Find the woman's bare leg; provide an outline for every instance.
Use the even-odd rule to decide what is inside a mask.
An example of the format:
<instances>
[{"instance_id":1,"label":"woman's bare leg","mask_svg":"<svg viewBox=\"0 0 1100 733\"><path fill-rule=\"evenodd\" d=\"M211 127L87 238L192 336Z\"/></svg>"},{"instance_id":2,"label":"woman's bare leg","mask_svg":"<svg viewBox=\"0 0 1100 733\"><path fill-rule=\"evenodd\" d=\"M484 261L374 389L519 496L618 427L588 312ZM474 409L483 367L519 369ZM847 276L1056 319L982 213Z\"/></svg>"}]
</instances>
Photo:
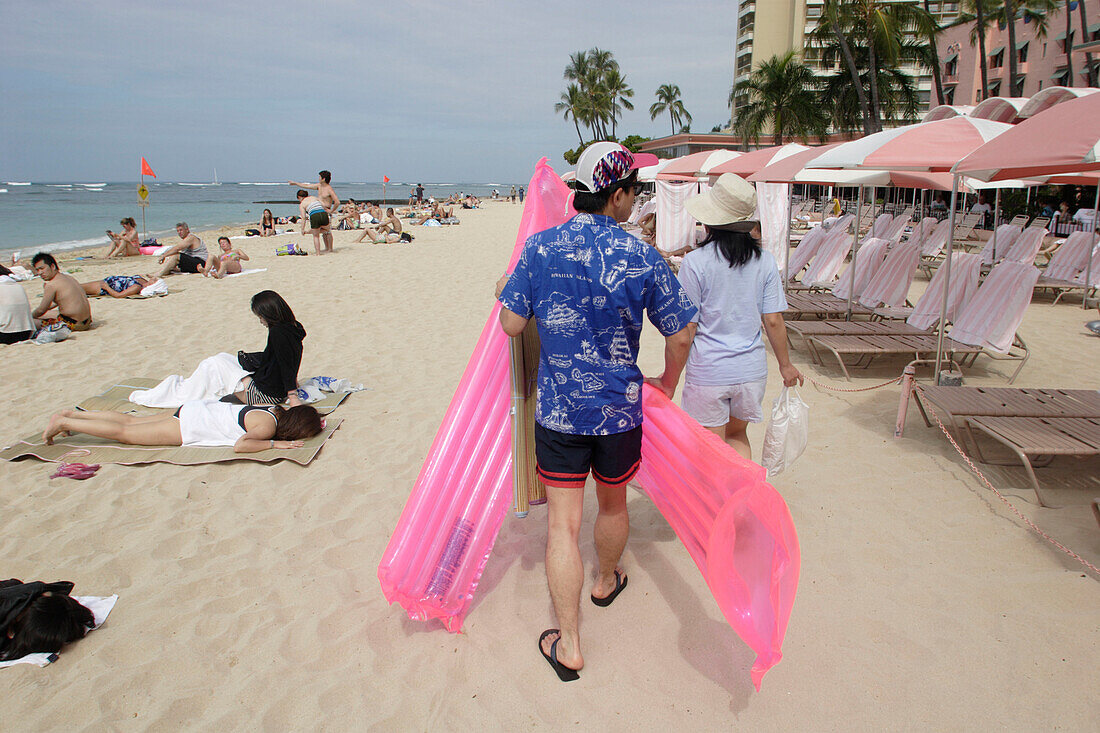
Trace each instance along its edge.
<instances>
[{"instance_id":1,"label":"woman's bare leg","mask_svg":"<svg viewBox=\"0 0 1100 733\"><path fill-rule=\"evenodd\" d=\"M53 415L43 435L44 442L51 444L54 437L62 433L81 433L113 440L121 443L135 445L181 445L182 441L178 419L167 413L159 415L141 417L106 411L64 411Z\"/></svg>"}]
</instances>

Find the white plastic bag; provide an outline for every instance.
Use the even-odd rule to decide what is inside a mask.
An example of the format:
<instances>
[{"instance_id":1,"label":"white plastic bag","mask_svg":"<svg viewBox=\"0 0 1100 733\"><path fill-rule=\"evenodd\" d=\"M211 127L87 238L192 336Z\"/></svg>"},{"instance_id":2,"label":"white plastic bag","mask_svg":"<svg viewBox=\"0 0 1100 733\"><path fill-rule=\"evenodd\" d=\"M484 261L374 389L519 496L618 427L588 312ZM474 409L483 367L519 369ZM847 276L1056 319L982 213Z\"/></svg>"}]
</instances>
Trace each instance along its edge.
<instances>
[{"instance_id":1,"label":"white plastic bag","mask_svg":"<svg viewBox=\"0 0 1100 733\"><path fill-rule=\"evenodd\" d=\"M795 387L784 387L779 397L774 400L770 420L766 430L762 451L761 463L768 471L769 477L777 475L792 464L804 452L808 439L808 406L800 397Z\"/></svg>"}]
</instances>

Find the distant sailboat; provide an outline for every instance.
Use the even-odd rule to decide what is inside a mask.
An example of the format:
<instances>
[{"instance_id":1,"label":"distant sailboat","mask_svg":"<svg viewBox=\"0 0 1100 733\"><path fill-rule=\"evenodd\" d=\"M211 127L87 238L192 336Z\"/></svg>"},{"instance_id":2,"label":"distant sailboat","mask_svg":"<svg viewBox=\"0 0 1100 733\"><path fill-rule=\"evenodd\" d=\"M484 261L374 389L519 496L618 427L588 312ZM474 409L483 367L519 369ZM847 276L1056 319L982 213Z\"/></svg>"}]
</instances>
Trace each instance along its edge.
<instances>
[{"instance_id":1,"label":"distant sailboat","mask_svg":"<svg viewBox=\"0 0 1100 733\"><path fill-rule=\"evenodd\" d=\"M216 167L214 169L213 181L213 185L221 185L220 181L219 183Z\"/></svg>"}]
</instances>

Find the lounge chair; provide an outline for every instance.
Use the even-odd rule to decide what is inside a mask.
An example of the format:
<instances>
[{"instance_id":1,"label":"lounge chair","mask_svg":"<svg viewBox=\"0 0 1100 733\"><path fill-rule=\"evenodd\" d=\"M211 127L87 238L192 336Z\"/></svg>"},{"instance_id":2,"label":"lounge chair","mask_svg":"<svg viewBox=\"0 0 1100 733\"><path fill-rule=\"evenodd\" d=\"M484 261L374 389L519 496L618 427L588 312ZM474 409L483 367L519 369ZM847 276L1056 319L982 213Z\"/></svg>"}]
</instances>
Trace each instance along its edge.
<instances>
[{"instance_id":1,"label":"lounge chair","mask_svg":"<svg viewBox=\"0 0 1100 733\"><path fill-rule=\"evenodd\" d=\"M1076 417L1011 417L972 417L968 421L972 427L994 439L1012 451L1023 465L1031 481L1040 505L1046 506L1033 465L1046 466L1057 456L1090 457L1100 455L1100 419ZM979 448L975 454L979 460L986 463L995 463L982 455ZM1043 463L1033 463L1033 458L1040 456L1047 458Z\"/></svg>"},{"instance_id":2,"label":"lounge chair","mask_svg":"<svg viewBox=\"0 0 1100 733\"><path fill-rule=\"evenodd\" d=\"M1028 223L1029 217L1022 214L1014 216L1012 220L1009 223L1015 226L1018 226L1021 230L1026 227Z\"/></svg>"},{"instance_id":3,"label":"lounge chair","mask_svg":"<svg viewBox=\"0 0 1100 733\"><path fill-rule=\"evenodd\" d=\"M1041 249L1042 244L1048 233L1047 229L1032 225L1025 229L1005 255L1003 261L1015 262L1027 264L1034 264L1035 260Z\"/></svg>"},{"instance_id":4,"label":"lounge chair","mask_svg":"<svg viewBox=\"0 0 1100 733\"><path fill-rule=\"evenodd\" d=\"M1057 303L1066 293L1076 290L1082 290L1085 299L1100 286L1100 246L1093 250L1091 268L1087 267L1088 263L1086 257L1080 257L1079 249L1087 256L1090 235L1086 232L1075 232L1055 254L1043 275L1036 284L1036 290L1048 289L1060 291L1053 304ZM1091 269L1091 283L1086 283L1085 279L1087 269ZM1075 273L1061 280L1057 275L1069 275L1070 269L1076 269ZM1076 235L1082 235L1074 243L1073 247L1067 250ZM1065 251L1064 259L1055 260Z\"/></svg>"},{"instance_id":5,"label":"lounge chair","mask_svg":"<svg viewBox=\"0 0 1100 733\"><path fill-rule=\"evenodd\" d=\"M904 234L905 228L910 224L912 213L912 209L908 209L904 212L894 217L890 225L880 238L887 240L892 244L898 243Z\"/></svg>"},{"instance_id":6,"label":"lounge chair","mask_svg":"<svg viewBox=\"0 0 1100 733\"><path fill-rule=\"evenodd\" d=\"M927 240L940 221L934 217L925 217L912 227L908 235L904 240L904 243L915 243L920 244L923 248L923 243Z\"/></svg>"},{"instance_id":7,"label":"lounge chair","mask_svg":"<svg viewBox=\"0 0 1100 733\"><path fill-rule=\"evenodd\" d=\"M797 247L794 248L790 255L788 265L789 270L788 279L793 281L809 263L829 234L829 230L816 226L803 236Z\"/></svg>"},{"instance_id":8,"label":"lounge chair","mask_svg":"<svg viewBox=\"0 0 1100 733\"><path fill-rule=\"evenodd\" d=\"M788 309L784 314L785 318L795 319L811 315L818 317L842 316L847 313L849 292L853 293L853 312L870 315L870 309L858 305L855 301L871 281L883 263L888 244L886 240L872 238L858 250L856 258L856 268L849 267L832 286L831 293L817 292L802 292L788 293ZM853 269L858 270L853 278Z\"/></svg>"},{"instance_id":9,"label":"lounge chair","mask_svg":"<svg viewBox=\"0 0 1100 733\"><path fill-rule=\"evenodd\" d=\"M1010 249L1024 231L1022 227L1011 224L1003 224L995 229L994 233L987 241L981 252L983 264L991 264L1001 260ZM994 245L997 249L994 254Z\"/></svg>"},{"instance_id":10,"label":"lounge chair","mask_svg":"<svg viewBox=\"0 0 1100 733\"><path fill-rule=\"evenodd\" d=\"M852 235L845 230L834 227L819 246L804 274L799 282L792 282L788 284L788 289L823 289L831 286L852 246Z\"/></svg>"},{"instance_id":11,"label":"lounge chair","mask_svg":"<svg viewBox=\"0 0 1100 733\"><path fill-rule=\"evenodd\" d=\"M1021 362L1008 380L1012 383L1029 357L1029 351L1016 330L1031 299L1032 289L1040 273L1034 266L1019 263L1005 262L995 267L960 312L943 342L943 350L953 362L956 355L962 355L961 366L969 356L972 364L983 352L996 360L1009 359ZM857 355L860 361L869 363L874 357L895 354L913 354L917 360L923 355L936 353L938 346L938 334L928 332L917 334L905 333L893 334L837 335L830 334L807 336L806 340L816 357L822 349L834 354L846 378L851 378L841 355Z\"/></svg>"}]
</instances>

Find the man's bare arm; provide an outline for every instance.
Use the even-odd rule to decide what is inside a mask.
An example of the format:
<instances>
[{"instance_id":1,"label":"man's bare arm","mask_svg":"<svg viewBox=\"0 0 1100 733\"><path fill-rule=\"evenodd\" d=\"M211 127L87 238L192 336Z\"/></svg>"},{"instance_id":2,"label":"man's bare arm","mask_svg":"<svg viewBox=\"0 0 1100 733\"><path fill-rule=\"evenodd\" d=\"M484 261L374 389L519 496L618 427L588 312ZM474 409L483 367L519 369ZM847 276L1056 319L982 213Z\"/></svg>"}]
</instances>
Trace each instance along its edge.
<instances>
[{"instance_id":1,"label":"man's bare arm","mask_svg":"<svg viewBox=\"0 0 1100 733\"><path fill-rule=\"evenodd\" d=\"M44 289L43 297L38 307L32 313L32 317L36 318L40 317L54 306L56 297L56 291L54 287L47 283Z\"/></svg>"},{"instance_id":2,"label":"man's bare arm","mask_svg":"<svg viewBox=\"0 0 1100 733\"><path fill-rule=\"evenodd\" d=\"M304 183L293 181L287 181L288 185L291 185L306 189L319 190L319 184L314 184Z\"/></svg>"},{"instance_id":3,"label":"man's bare arm","mask_svg":"<svg viewBox=\"0 0 1100 733\"><path fill-rule=\"evenodd\" d=\"M676 333L665 337L665 368L661 375L655 378L646 378L646 382L659 389L672 399L687 359L697 326L694 322L689 324Z\"/></svg>"},{"instance_id":4,"label":"man's bare arm","mask_svg":"<svg viewBox=\"0 0 1100 733\"><path fill-rule=\"evenodd\" d=\"M500 311L500 321L503 329L508 336L513 337L520 336L523 332L527 324L529 319L522 317L511 311L506 307L502 307Z\"/></svg>"}]
</instances>

